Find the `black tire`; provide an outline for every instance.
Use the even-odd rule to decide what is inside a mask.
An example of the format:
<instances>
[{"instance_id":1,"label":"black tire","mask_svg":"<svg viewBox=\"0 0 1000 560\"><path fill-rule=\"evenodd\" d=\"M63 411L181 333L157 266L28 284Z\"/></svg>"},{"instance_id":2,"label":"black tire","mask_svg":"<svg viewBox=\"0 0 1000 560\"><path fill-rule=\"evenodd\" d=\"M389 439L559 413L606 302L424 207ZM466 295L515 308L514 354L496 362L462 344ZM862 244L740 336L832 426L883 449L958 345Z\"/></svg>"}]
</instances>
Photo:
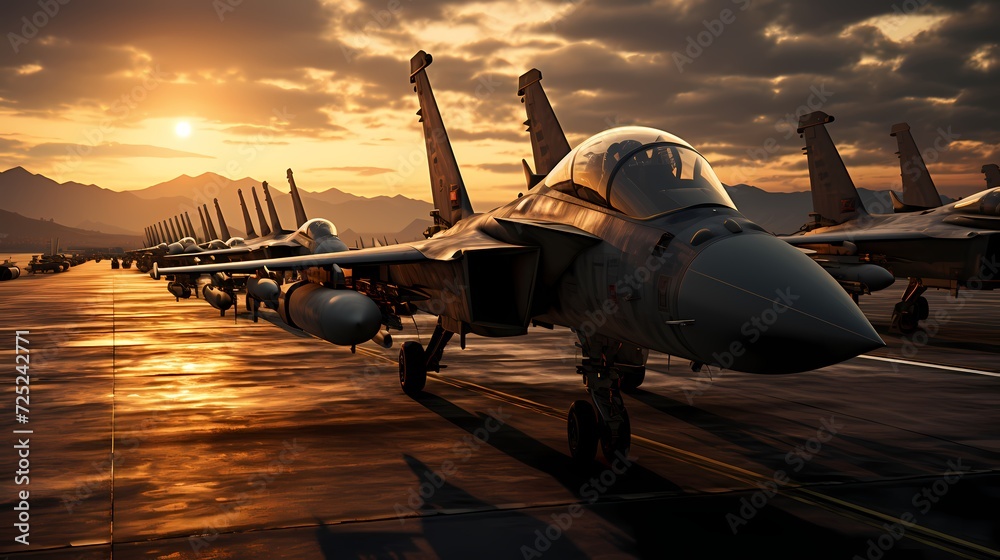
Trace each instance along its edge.
<instances>
[{"instance_id":1,"label":"black tire","mask_svg":"<svg viewBox=\"0 0 1000 560\"><path fill-rule=\"evenodd\" d=\"M426 359L424 350L420 343L415 341L407 341L401 346L399 356L399 379L402 390L406 395L415 396L422 392L426 383Z\"/></svg>"},{"instance_id":2,"label":"black tire","mask_svg":"<svg viewBox=\"0 0 1000 560\"><path fill-rule=\"evenodd\" d=\"M577 400L571 406L568 413L567 426L568 443L571 455L576 462L585 464L593 461L596 455L598 441L597 426L597 417L593 406L590 402L583 400Z\"/></svg>"},{"instance_id":3,"label":"black tire","mask_svg":"<svg viewBox=\"0 0 1000 560\"><path fill-rule=\"evenodd\" d=\"M626 392L638 389L643 383L646 371L645 366L618 366L620 377L621 375L621 389Z\"/></svg>"},{"instance_id":4,"label":"black tire","mask_svg":"<svg viewBox=\"0 0 1000 560\"><path fill-rule=\"evenodd\" d=\"M921 296L914 301L913 312L918 320L926 320L929 316L929 304L925 297Z\"/></svg>"},{"instance_id":5,"label":"black tire","mask_svg":"<svg viewBox=\"0 0 1000 560\"><path fill-rule=\"evenodd\" d=\"M629 416L626 409L622 409L622 414L623 422L619 429L618 437L612 441L610 430L604 423L600 423L600 439L602 452L609 464L612 463L617 459L617 453L620 453L627 458L630 448L631 433Z\"/></svg>"},{"instance_id":6,"label":"black tire","mask_svg":"<svg viewBox=\"0 0 1000 560\"><path fill-rule=\"evenodd\" d=\"M910 334L914 332L918 329L918 319L913 311L905 311L901 313L899 320L899 329L902 334Z\"/></svg>"}]
</instances>

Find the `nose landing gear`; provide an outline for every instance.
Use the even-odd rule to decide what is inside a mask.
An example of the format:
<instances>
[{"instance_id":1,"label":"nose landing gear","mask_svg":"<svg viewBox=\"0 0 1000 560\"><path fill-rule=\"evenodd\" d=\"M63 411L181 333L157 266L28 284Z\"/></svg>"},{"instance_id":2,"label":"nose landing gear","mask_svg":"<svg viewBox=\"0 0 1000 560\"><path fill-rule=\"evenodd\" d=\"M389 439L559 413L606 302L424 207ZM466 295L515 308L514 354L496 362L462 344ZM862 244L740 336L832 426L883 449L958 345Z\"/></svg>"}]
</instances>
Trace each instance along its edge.
<instances>
[{"instance_id":1,"label":"nose landing gear","mask_svg":"<svg viewBox=\"0 0 1000 560\"><path fill-rule=\"evenodd\" d=\"M581 337L582 346L586 356L576 370L582 375L593 404L583 400L575 401L569 411L567 422L568 441L572 457L583 464L594 460L599 442L603 454L609 462L621 456L627 456L630 449L631 437L630 419L622 397L623 376L615 362L621 343L600 337L585 340Z\"/></svg>"}]
</instances>

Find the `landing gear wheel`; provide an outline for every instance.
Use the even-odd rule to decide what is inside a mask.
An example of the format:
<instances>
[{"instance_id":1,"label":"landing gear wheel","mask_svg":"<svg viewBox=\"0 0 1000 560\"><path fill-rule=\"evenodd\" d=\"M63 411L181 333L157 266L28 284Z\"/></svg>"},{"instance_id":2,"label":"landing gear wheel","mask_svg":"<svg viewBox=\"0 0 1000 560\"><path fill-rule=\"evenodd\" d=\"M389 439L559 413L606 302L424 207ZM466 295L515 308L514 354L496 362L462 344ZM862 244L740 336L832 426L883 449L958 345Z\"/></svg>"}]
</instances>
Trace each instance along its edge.
<instances>
[{"instance_id":1,"label":"landing gear wheel","mask_svg":"<svg viewBox=\"0 0 1000 560\"><path fill-rule=\"evenodd\" d=\"M631 391L640 387L644 380L646 371L645 366L618 366L621 379L621 389L624 391Z\"/></svg>"},{"instance_id":2,"label":"landing gear wheel","mask_svg":"<svg viewBox=\"0 0 1000 560\"><path fill-rule=\"evenodd\" d=\"M915 332L918 327L918 319L913 311L905 311L901 313L899 321L899 329L904 334L909 334Z\"/></svg>"},{"instance_id":3,"label":"landing gear wheel","mask_svg":"<svg viewBox=\"0 0 1000 560\"><path fill-rule=\"evenodd\" d=\"M913 312L918 320L926 320L929 316L929 304L925 297L922 296L917 298L914 302L913 308Z\"/></svg>"},{"instance_id":4,"label":"landing gear wheel","mask_svg":"<svg viewBox=\"0 0 1000 560\"><path fill-rule=\"evenodd\" d=\"M608 462L611 463L617 459L617 454L627 457L630 449L630 422L627 410L623 408L621 412L622 421L618 429L618 433L616 437L612 437L611 431L606 422L599 423L600 440L602 452Z\"/></svg>"},{"instance_id":5,"label":"landing gear wheel","mask_svg":"<svg viewBox=\"0 0 1000 560\"><path fill-rule=\"evenodd\" d=\"M415 396L422 392L426 383L426 367L424 350L420 343L415 341L407 341L401 346L399 356L399 379L402 390L406 395Z\"/></svg>"},{"instance_id":6,"label":"landing gear wheel","mask_svg":"<svg viewBox=\"0 0 1000 560\"><path fill-rule=\"evenodd\" d=\"M583 400L577 400L570 406L567 421L568 442L572 458L577 462L583 464L592 462L596 455L598 439L596 414L593 406L590 402Z\"/></svg>"}]
</instances>

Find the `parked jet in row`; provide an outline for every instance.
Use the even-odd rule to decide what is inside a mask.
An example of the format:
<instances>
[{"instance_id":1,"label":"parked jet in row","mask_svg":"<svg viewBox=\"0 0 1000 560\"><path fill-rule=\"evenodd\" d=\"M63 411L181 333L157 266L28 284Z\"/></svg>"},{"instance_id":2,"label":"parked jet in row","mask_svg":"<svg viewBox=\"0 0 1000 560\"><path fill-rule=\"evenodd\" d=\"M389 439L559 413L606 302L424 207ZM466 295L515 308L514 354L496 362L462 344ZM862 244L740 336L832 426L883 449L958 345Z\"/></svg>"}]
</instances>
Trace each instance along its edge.
<instances>
[{"instance_id":1,"label":"parked jet in row","mask_svg":"<svg viewBox=\"0 0 1000 560\"><path fill-rule=\"evenodd\" d=\"M929 288L949 289L956 296L960 288L989 290L1000 287L1000 188L993 187L956 202L930 207L934 200L929 190L934 188L921 158L919 178L906 192L906 177L919 157L907 131L893 126L894 134L906 133L900 147L901 170L904 178L904 206L893 214L868 214L843 161L826 128L833 117L820 111L801 116L798 131L805 141L813 200L815 222L807 225L804 233L782 238L793 245L814 251L813 257L819 260L839 262L846 268L876 264L885 268L896 277L909 279L909 283L893 312L892 327L910 333L918 327L918 322L929 317L929 306L922 294Z\"/></svg>"}]
</instances>

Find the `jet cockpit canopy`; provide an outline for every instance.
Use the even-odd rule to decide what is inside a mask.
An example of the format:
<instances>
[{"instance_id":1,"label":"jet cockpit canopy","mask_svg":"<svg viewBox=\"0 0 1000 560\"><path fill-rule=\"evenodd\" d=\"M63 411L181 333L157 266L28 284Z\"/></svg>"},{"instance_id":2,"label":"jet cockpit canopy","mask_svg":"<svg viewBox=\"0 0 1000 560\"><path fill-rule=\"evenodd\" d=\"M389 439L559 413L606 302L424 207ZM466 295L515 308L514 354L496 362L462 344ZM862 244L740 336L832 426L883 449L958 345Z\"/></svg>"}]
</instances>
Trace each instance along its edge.
<instances>
[{"instance_id":1,"label":"jet cockpit canopy","mask_svg":"<svg viewBox=\"0 0 1000 560\"><path fill-rule=\"evenodd\" d=\"M643 127L622 127L605 131L590 138L569 153L552 171L545 180L546 186L589 202L614 209L634 218L643 219L689 207L708 204L736 208L707 161L685 141L664 131Z\"/></svg>"},{"instance_id":2,"label":"jet cockpit canopy","mask_svg":"<svg viewBox=\"0 0 1000 560\"><path fill-rule=\"evenodd\" d=\"M955 204L955 208L970 212L986 215L996 216L1000 215L1000 187L988 189L969 196Z\"/></svg>"}]
</instances>

